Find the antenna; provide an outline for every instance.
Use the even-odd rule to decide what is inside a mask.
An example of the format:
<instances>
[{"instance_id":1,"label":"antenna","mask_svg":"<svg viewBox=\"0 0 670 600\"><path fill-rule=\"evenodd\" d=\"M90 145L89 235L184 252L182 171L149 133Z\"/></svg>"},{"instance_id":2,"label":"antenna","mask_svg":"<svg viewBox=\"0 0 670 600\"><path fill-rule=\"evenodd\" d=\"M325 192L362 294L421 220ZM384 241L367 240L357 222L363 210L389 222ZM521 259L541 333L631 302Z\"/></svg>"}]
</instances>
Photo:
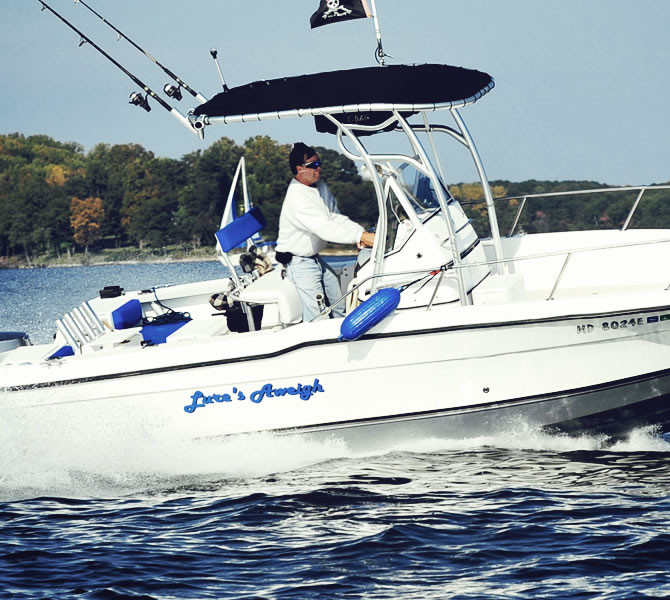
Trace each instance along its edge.
<instances>
[{"instance_id":1,"label":"antenna","mask_svg":"<svg viewBox=\"0 0 670 600\"><path fill-rule=\"evenodd\" d=\"M394 58L389 55L385 53L383 49L382 42L381 34L375 0L371 0L371 5L376 37L377 41L377 49L375 52L375 59L381 66L385 66L385 57Z\"/></svg>"},{"instance_id":2,"label":"antenna","mask_svg":"<svg viewBox=\"0 0 670 600\"><path fill-rule=\"evenodd\" d=\"M221 80L224 92L227 92L229 89L224 79L221 68L217 59L218 52L216 48L210 48L210 54L214 61L217 68L218 73Z\"/></svg>"}]
</instances>

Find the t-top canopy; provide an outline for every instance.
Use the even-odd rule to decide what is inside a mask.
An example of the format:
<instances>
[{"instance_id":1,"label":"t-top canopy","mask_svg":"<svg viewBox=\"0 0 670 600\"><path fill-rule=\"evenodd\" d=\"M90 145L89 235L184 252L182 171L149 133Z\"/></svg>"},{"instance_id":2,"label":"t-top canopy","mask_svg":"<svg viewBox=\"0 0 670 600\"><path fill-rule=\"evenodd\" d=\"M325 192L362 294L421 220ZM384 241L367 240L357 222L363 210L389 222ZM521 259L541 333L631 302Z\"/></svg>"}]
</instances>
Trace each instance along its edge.
<instances>
[{"instance_id":1,"label":"t-top canopy","mask_svg":"<svg viewBox=\"0 0 670 600\"><path fill-rule=\"evenodd\" d=\"M195 117L221 118L224 122L237 122L275 118L353 112L398 110L405 111L432 110L462 106L476 101L495 86L492 77L485 72L446 65L426 64L414 66L400 65L371 67L328 72L249 83L218 94L209 101L195 108Z\"/></svg>"}]
</instances>

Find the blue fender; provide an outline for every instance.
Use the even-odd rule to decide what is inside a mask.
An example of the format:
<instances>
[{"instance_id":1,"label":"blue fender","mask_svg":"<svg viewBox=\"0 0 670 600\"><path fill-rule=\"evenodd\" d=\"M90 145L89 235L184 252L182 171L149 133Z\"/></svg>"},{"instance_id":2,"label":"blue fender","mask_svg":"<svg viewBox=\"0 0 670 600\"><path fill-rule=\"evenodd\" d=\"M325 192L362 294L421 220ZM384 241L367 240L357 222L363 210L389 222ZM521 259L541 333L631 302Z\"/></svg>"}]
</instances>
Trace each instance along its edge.
<instances>
[{"instance_id":1,"label":"blue fender","mask_svg":"<svg viewBox=\"0 0 670 600\"><path fill-rule=\"evenodd\" d=\"M378 291L366 301L361 304L345 318L341 326L339 340L354 341L380 322L396 309L400 301L400 290L393 288L386 288Z\"/></svg>"}]
</instances>

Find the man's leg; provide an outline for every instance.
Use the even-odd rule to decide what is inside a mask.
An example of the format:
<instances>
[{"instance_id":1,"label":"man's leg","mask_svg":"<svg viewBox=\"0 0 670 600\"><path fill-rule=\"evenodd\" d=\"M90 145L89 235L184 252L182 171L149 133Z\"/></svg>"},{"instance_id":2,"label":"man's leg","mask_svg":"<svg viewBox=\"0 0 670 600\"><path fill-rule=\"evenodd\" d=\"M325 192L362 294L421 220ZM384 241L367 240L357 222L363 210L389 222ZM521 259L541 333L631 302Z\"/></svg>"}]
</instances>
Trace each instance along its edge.
<instances>
[{"instance_id":1,"label":"man's leg","mask_svg":"<svg viewBox=\"0 0 670 600\"><path fill-rule=\"evenodd\" d=\"M316 297L319 294L324 295L324 289L322 283L322 269L319 263L316 259L299 257L294 255L287 267L287 275L289 280L293 282L297 289L302 303L302 308L303 322L309 322L320 313Z\"/></svg>"},{"instance_id":2,"label":"man's leg","mask_svg":"<svg viewBox=\"0 0 670 600\"><path fill-rule=\"evenodd\" d=\"M320 257L319 258L319 262L320 262L323 274L323 285L328 304L330 307L341 298L342 294L338 278L331 266ZM344 300L332 309L332 317L344 317L345 313L345 302Z\"/></svg>"}]
</instances>

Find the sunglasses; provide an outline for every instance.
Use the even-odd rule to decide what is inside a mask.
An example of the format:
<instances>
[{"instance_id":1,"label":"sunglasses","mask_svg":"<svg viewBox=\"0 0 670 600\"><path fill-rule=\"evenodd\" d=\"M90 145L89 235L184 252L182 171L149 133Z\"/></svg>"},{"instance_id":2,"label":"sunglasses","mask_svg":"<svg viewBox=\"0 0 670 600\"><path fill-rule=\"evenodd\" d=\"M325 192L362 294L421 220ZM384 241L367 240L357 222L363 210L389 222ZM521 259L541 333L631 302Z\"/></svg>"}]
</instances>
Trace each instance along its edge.
<instances>
[{"instance_id":1,"label":"sunglasses","mask_svg":"<svg viewBox=\"0 0 670 600\"><path fill-rule=\"evenodd\" d=\"M306 168L313 169L315 170L321 166L321 160L317 160L312 162L303 164L302 166Z\"/></svg>"}]
</instances>

